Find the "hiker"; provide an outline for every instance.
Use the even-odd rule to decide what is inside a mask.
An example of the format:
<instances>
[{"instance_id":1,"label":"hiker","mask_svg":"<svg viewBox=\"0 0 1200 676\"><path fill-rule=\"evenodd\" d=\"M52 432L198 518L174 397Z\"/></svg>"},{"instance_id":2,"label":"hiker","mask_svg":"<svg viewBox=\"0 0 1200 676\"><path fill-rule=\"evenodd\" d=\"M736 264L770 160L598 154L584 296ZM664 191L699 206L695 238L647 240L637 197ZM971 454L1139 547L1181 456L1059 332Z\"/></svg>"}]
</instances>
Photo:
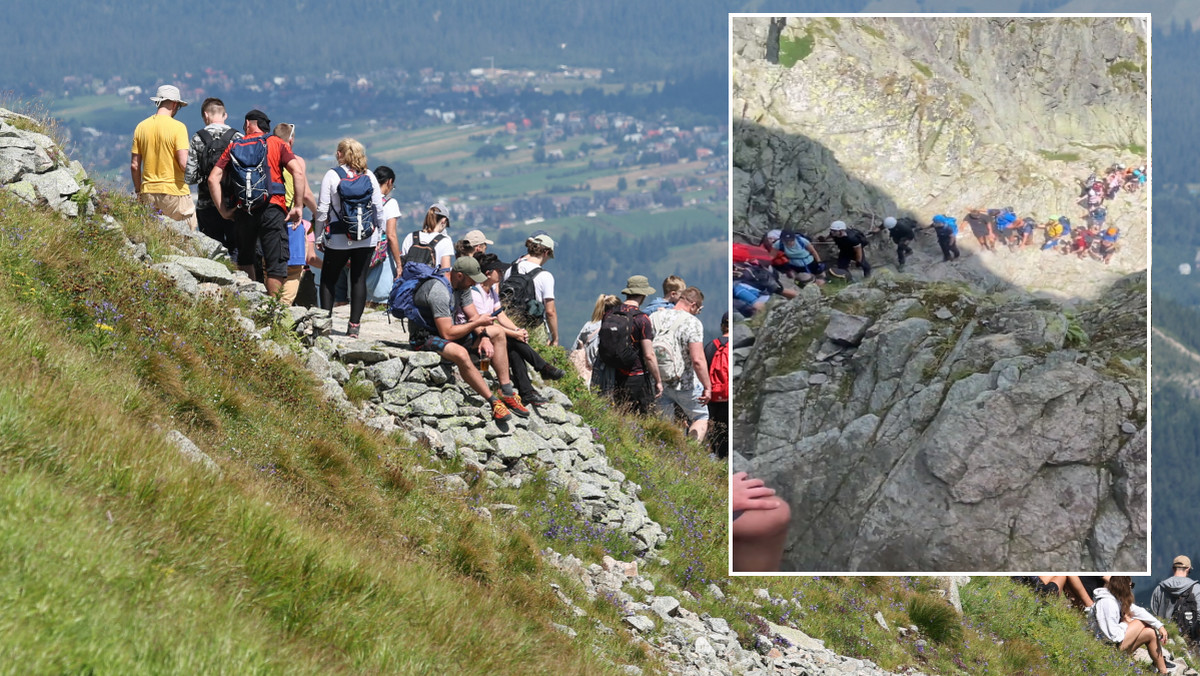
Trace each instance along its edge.
<instances>
[{"instance_id":1,"label":"hiker","mask_svg":"<svg viewBox=\"0 0 1200 676\"><path fill-rule=\"evenodd\" d=\"M1038 589L1039 593L1050 593L1068 596L1074 602L1086 608L1094 606L1093 594L1095 589L1089 590L1080 577L1075 575L1044 575L1037 577L1041 585Z\"/></svg>"},{"instance_id":2,"label":"hiker","mask_svg":"<svg viewBox=\"0 0 1200 676\"><path fill-rule=\"evenodd\" d=\"M796 288L784 288L777 271L756 264L752 262L733 265L733 308L747 318L764 308L772 294L779 294L789 299L797 296L799 292Z\"/></svg>"},{"instance_id":3,"label":"hiker","mask_svg":"<svg viewBox=\"0 0 1200 676\"><path fill-rule=\"evenodd\" d=\"M327 171L322 180L314 224L318 245L325 251L320 291L322 308L327 308L332 317L335 287L343 267L350 265L350 312L346 336L353 339L359 336L361 318L366 302L366 277L368 264L384 231L383 195L375 175L368 169L366 153L361 143L351 138L344 138L338 143L336 154L338 166Z\"/></svg>"},{"instance_id":4,"label":"hiker","mask_svg":"<svg viewBox=\"0 0 1200 676\"><path fill-rule=\"evenodd\" d=\"M811 242L795 231L783 230L779 238L774 245L774 249L782 253L786 258L786 262L777 268L791 279L799 279L804 282L812 281L820 276L824 270L819 254ZM869 264L864 270L869 274Z\"/></svg>"},{"instance_id":5,"label":"hiker","mask_svg":"<svg viewBox=\"0 0 1200 676\"><path fill-rule=\"evenodd\" d=\"M719 460L728 457L728 424L730 381L729 312L722 315L721 326L722 336L705 345L705 354L712 392L707 405L709 413L710 428L708 437L710 450Z\"/></svg>"},{"instance_id":6,"label":"hiker","mask_svg":"<svg viewBox=\"0 0 1200 676\"><path fill-rule=\"evenodd\" d=\"M189 104L181 99L178 87L163 84L151 100L157 107L155 113L137 125L134 132L131 152L130 171L133 188L139 202L173 220L185 222L192 231L197 229L196 211L185 177L189 159L190 145L186 125L174 119L179 110Z\"/></svg>"},{"instance_id":7,"label":"hiker","mask_svg":"<svg viewBox=\"0 0 1200 676\"><path fill-rule=\"evenodd\" d=\"M602 392L611 393L616 403L628 405L633 413L647 414L663 391L663 385L658 368L653 344L654 332L650 319L639 308L644 299L655 292L644 275L636 275L628 278L626 287L620 292L626 297L621 304L609 310L602 320L597 352L597 361L602 361L607 366L604 379L600 383Z\"/></svg>"},{"instance_id":8,"label":"hiker","mask_svg":"<svg viewBox=\"0 0 1200 676\"><path fill-rule=\"evenodd\" d=\"M991 251L995 251L995 245L996 237L991 218L983 209L972 209L968 213L965 219L975 237L982 248Z\"/></svg>"},{"instance_id":9,"label":"hiker","mask_svg":"<svg viewBox=\"0 0 1200 676\"><path fill-rule=\"evenodd\" d=\"M1106 199L1111 200L1115 198L1119 193L1124 183L1124 167L1118 164L1116 169L1110 173L1107 179L1107 190Z\"/></svg>"},{"instance_id":10,"label":"hiker","mask_svg":"<svg viewBox=\"0 0 1200 676\"><path fill-rule=\"evenodd\" d=\"M491 405L494 421L507 421L514 414L526 418L529 413L514 392L509 377L506 336L502 327L495 325L496 318L489 314L478 314L472 319L466 319L463 309L473 304L471 286L487 281L474 257L460 257L451 268L449 283L434 266L416 262L405 263L402 273L401 296L406 288L411 290L411 305L404 301L397 303L409 320L410 349L436 352L457 366L464 381ZM487 384L479 368L473 363L472 354L493 364L502 394L496 395Z\"/></svg>"},{"instance_id":11,"label":"hiker","mask_svg":"<svg viewBox=\"0 0 1200 676\"><path fill-rule=\"evenodd\" d=\"M680 277L676 275L670 275L662 281L662 296L646 303L641 309L646 315L652 315L656 310L671 308L678 302L680 295L687 286L686 282Z\"/></svg>"},{"instance_id":12,"label":"hiker","mask_svg":"<svg viewBox=\"0 0 1200 676\"><path fill-rule=\"evenodd\" d=\"M850 228L841 220L831 223L830 232L838 249L837 268L846 272L846 278L850 277L849 269L852 262L858 264L863 271L864 279L870 277L871 267L865 256L864 248L868 243L865 236L856 229Z\"/></svg>"},{"instance_id":13,"label":"hiker","mask_svg":"<svg viewBox=\"0 0 1200 676\"><path fill-rule=\"evenodd\" d=\"M398 202L392 194L395 186L395 173L389 166L381 165L374 169L375 178L379 184L383 200L383 216L384 228L369 261L366 280L367 302L377 304L386 303L399 271L399 239L396 226L402 213Z\"/></svg>"},{"instance_id":14,"label":"hiker","mask_svg":"<svg viewBox=\"0 0 1200 676\"><path fill-rule=\"evenodd\" d=\"M476 229L467 232L464 238L455 243L454 250L456 256L471 256L486 252L487 246L495 243L487 238L481 231Z\"/></svg>"},{"instance_id":15,"label":"hiker","mask_svg":"<svg viewBox=\"0 0 1200 676\"><path fill-rule=\"evenodd\" d=\"M1021 238L1020 232L1021 224L1014 211L1010 208L1005 208L995 215L994 220L994 225L996 236L996 240L1002 245L1007 247L1011 250L1019 246Z\"/></svg>"},{"instance_id":16,"label":"hiker","mask_svg":"<svg viewBox=\"0 0 1200 676\"><path fill-rule=\"evenodd\" d=\"M306 265L317 258L311 223L302 219L297 222L292 221L286 222L289 251L287 274L280 297L281 302L286 306L292 305L298 294L301 282ZM290 149L294 148L295 132L295 125L288 123L277 124L272 133L283 141ZM295 183L291 172L285 169L283 173L285 193L285 209L290 211L295 204ZM316 213L317 206L311 191L304 191L305 203L299 206L309 208L312 213ZM307 173L306 161L297 155L296 158Z\"/></svg>"},{"instance_id":17,"label":"hiker","mask_svg":"<svg viewBox=\"0 0 1200 676\"><path fill-rule=\"evenodd\" d=\"M406 235L401 244L399 261L401 269L404 263L414 261L428 264L443 271L448 280L454 257L453 243L445 232L449 226L449 211L443 202L437 202L429 207L424 218L422 228Z\"/></svg>"},{"instance_id":18,"label":"hiker","mask_svg":"<svg viewBox=\"0 0 1200 676\"><path fill-rule=\"evenodd\" d=\"M1064 216L1060 216L1055 219L1052 219L1044 224L1046 240L1042 247L1043 251L1052 249L1065 242L1069 242L1071 230L1069 219Z\"/></svg>"},{"instance_id":19,"label":"hiker","mask_svg":"<svg viewBox=\"0 0 1200 676\"><path fill-rule=\"evenodd\" d=\"M1022 219L1016 232L1017 244L1017 248L1025 248L1032 240L1033 231L1036 227L1036 219L1028 216Z\"/></svg>"},{"instance_id":20,"label":"hiker","mask_svg":"<svg viewBox=\"0 0 1200 676\"><path fill-rule=\"evenodd\" d=\"M596 386L593 382L593 374L595 369L604 369L603 363L597 363L596 356L598 348L599 329L605 313L610 309L620 304L620 300L616 295L600 294L597 299L590 320L583 325L574 342L568 357L585 383Z\"/></svg>"},{"instance_id":21,"label":"hiker","mask_svg":"<svg viewBox=\"0 0 1200 676\"><path fill-rule=\"evenodd\" d=\"M1180 555L1174 558L1172 565L1172 575L1159 583L1152 592L1149 604L1149 609L1155 616L1168 619L1173 618L1176 605L1184 593L1190 591L1195 595L1200 593L1200 589L1193 589L1196 581L1190 578L1191 565L1190 558L1185 555Z\"/></svg>"},{"instance_id":22,"label":"hiker","mask_svg":"<svg viewBox=\"0 0 1200 676\"><path fill-rule=\"evenodd\" d=\"M280 138L267 134L271 123L263 111L255 109L246 114L242 138L230 143L209 175L209 186L213 201L223 218L234 221L234 233L237 240L237 266L254 280L257 276L255 270L256 245L261 245L266 287L269 294L278 296L287 277L288 249L287 222L299 222L302 218L302 207L308 190L304 166ZM290 211L285 208L286 200L283 172L285 168L292 174L295 187L294 203ZM230 185L233 205L225 205L221 182L227 171L235 175Z\"/></svg>"},{"instance_id":23,"label":"hiker","mask_svg":"<svg viewBox=\"0 0 1200 676\"><path fill-rule=\"evenodd\" d=\"M558 321L555 303L554 278L552 273L542 267L554 254L555 244L549 234L537 234L526 240L526 255L521 256L510 266L505 274L505 283L501 288L501 297L506 301L506 309L512 319L531 332L531 343L546 340L549 346L559 345ZM523 282L518 276L528 279L531 283L533 294L531 298L528 292L530 284Z\"/></svg>"},{"instance_id":24,"label":"hiker","mask_svg":"<svg viewBox=\"0 0 1200 676\"><path fill-rule=\"evenodd\" d=\"M1096 254L1104 264L1109 264L1118 247L1119 230L1115 227L1110 227L1100 236L1100 240L1096 250Z\"/></svg>"},{"instance_id":25,"label":"hiker","mask_svg":"<svg viewBox=\"0 0 1200 676\"><path fill-rule=\"evenodd\" d=\"M777 571L781 561L791 513L787 503L775 495L775 490L766 487L762 480L749 478L746 472L738 472L732 476L731 502L732 522L733 570L739 572L768 572Z\"/></svg>"},{"instance_id":26,"label":"hiker","mask_svg":"<svg viewBox=\"0 0 1200 676\"><path fill-rule=\"evenodd\" d=\"M242 136L242 132L225 124L228 117L223 101L219 98L209 97L202 103L201 112L206 126L194 134L190 142L185 178L187 183L197 185L196 216L199 232L223 244L233 260L237 258L236 240L232 228L232 223L221 216L212 201L207 179L216 162L229 144Z\"/></svg>"},{"instance_id":27,"label":"hiker","mask_svg":"<svg viewBox=\"0 0 1200 676\"><path fill-rule=\"evenodd\" d=\"M943 254L943 262L948 262L954 259L958 259L960 255L956 242L958 232L956 219L939 214L934 216L930 226L934 229L938 244Z\"/></svg>"},{"instance_id":28,"label":"hiker","mask_svg":"<svg viewBox=\"0 0 1200 676\"><path fill-rule=\"evenodd\" d=\"M902 271L906 261L906 255L910 255L914 252L909 245L915 240L915 222L908 218L900 220L890 216L885 218L883 224L889 235L896 246L898 269Z\"/></svg>"},{"instance_id":29,"label":"hiker","mask_svg":"<svg viewBox=\"0 0 1200 676\"><path fill-rule=\"evenodd\" d=\"M1164 625L1150 613L1133 603L1131 577L1113 575L1104 586L1095 590L1096 600L1091 617L1091 624L1097 637L1118 645L1123 652L1131 653L1144 644L1159 674L1168 673L1161 648L1168 636Z\"/></svg>"},{"instance_id":30,"label":"hiker","mask_svg":"<svg viewBox=\"0 0 1200 676\"><path fill-rule=\"evenodd\" d=\"M509 369L520 400L527 404L538 405L549 403L548 399L535 390L529 377L527 365L531 366L547 380L557 380L563 378L564 372L548 362L528 344L528 331L516 325L506 314L498 293L498 287L504 272L509 267L494 254L484 253L474 256L487 280L471 287L472 303L465 307L467 320L473 319L476 314L487 314L495 317L497 326L505 331Z\"/></svg>"},{"instance_id":31,"label":"hiker","mask_svg":"<svg viewBox=\"0 0 1200 676\"><path fill-rule=\"evenodd\" d=\"M707 433L709 416L707 404L711 396L711 385L706 361L704 357L703 327L697 316L703 308L703 294L697 287L688 287L683 291L674 307L661 310L650 317L654 335L655 358L663 385L663 391L658 401L661 412L669 420L673 419L677 408L688 421L688 435L699 442L703 441Z\"/></svg>"}]
</instances>

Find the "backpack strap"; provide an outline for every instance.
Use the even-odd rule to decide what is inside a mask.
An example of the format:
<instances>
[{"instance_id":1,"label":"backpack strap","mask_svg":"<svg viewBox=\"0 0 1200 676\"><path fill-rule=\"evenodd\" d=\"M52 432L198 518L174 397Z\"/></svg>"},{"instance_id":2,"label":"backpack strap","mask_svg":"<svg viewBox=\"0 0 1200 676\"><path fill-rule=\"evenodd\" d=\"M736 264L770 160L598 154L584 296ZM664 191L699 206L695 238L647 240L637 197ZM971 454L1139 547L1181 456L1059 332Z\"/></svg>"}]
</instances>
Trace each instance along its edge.
<instances>
[{"instance_id":1,"label":"backpack strap","mask_svg":"<svg viewBox=\"0 0 1200 676\"><path fill-rule=\"evenodd\" d=\"M201 128L197 133L197 135L200 139L202 143L206 146L210 145L214 138L210 132L205 128Z\"/></svg>"}]
</instances>

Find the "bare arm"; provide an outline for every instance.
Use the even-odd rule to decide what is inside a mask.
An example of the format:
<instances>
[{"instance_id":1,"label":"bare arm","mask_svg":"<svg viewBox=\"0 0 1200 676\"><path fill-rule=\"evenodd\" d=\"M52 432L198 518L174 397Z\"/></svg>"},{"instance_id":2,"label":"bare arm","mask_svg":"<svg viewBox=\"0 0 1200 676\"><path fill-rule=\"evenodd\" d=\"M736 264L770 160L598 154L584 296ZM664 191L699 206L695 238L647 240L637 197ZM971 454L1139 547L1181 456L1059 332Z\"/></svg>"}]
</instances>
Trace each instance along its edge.
<instances>
[{"instance_id":1,"label":"bare arm","mask_svg":"<svg viewBox=\"0 0 1200 676\"><path fill-rule=\"evenodd\" d=\"M709 377L707 361L704 351L703 344L698 342L688 343L688 349L692 366L696 375L704 389L704 393L702 396L702 402L706 400L711 394L711 385Z\"/></svg>"},{"instance_id":2,"label":"bare arm","mask_svg":"<svg viewBox=\"0 0 1200 676\"><path fill-rule=\"evenodd\" d=\"M435 325L439 334L443 339L451 341L456 341L472 333L476 328L481 327L490 326L495 319L490 316L477 315L474 319L463 324L454 324L452 317L439 317L435 318Z\"/></svg>"},{"instance_id":3,"label":"bare arm","mask_svg":"<svg viewBox=\"0 0 1200 676\"><path fill-rule=\"evenodd\" d=\"M224 173L223 167L217 166L211 170L208 180L208 183L211 197L220 215L227 220L232 220L232 211L225 206L222 192L221 183Z\"/></svg>"},{"instance_id":4,"label":"bare arm","mask_svg":"<svg viewBox=\"0 0 1200 676\"><path fill-rule=\"evenodd\" d=\"M657 364L656 357L654 352L652 340L645 339L640 341L646 372L652 376L655 384L655 397L661 396L663 391L663 385Z\"/></svg>"},{"instance_id":5,"label":"bare arm","mask_svg":"<svg viewBox=\"0 0 1200 676\"><path fill-rule=\"evenodd\" d=\"M286 169L292 174L294 187L293 207L288 214L288 222L298 222L302 219L303 207L308 197L308 188L305 175L305 168L303 160L298 157L294 157L286 164Z\"/></svg>"},{"instance_id":6,"label":"bare arm","mask_svg":"<svg viewBox=\"0 0 1200 676\"><path fill-rule=\"evenodd\" d=\"M544 302L546 319L549 330L549 345L553 346L559 344L558 324L556 307L554 299L548 299Z\"/></svg>"},{"instance_id":7,"label":"bare arm","mask_svg":"<svg viewBox=\"0 0 1200 676\"><path fill-rule=\"evenodd\" d=\"M140 155L136 153L131 153L130 172L133 189L135 194L140 194L141 190L142 176L142 159Z\"/></svg>"},{"instance_id":8,"label":"bare arm","mask_svg":"<svg viewBox=\"0 0 1200 676\"><path fill-rule=\"evenodd\" d=\"M388 242L389 252L398 269L401 267L401 262L400 239L397 234L396 230L397 218L389 218L386 223L385 229Z\"/></svg>"}]
</instances>

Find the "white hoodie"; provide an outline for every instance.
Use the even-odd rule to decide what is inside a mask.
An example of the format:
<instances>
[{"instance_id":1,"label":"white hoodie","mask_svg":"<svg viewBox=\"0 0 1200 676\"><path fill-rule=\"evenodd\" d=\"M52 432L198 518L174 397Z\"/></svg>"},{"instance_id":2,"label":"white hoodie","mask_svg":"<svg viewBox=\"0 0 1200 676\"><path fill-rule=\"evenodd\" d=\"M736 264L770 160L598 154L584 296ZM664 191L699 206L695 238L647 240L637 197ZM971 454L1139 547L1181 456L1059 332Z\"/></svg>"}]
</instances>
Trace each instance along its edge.
<instances>
[{"instance_id":1,"label":"white hoodie","mask_svg":"<svg viewBox=\"0 0 1200 676\"><path fill-rule=\"evenodd\" d=\"M1093 596L1096 602L1091 609L1092 613L1091 624L1098 638L1104 639L1116 643L1123 641L1128 624L1122 620L1119 603L1107 588L1100 587L1095 590ZM1134 619L1140 620L1148 626L1156 630L1163 624L1151 614L1135 604L1131 604L1130 613Z\"/></svg>"}]
</instances>

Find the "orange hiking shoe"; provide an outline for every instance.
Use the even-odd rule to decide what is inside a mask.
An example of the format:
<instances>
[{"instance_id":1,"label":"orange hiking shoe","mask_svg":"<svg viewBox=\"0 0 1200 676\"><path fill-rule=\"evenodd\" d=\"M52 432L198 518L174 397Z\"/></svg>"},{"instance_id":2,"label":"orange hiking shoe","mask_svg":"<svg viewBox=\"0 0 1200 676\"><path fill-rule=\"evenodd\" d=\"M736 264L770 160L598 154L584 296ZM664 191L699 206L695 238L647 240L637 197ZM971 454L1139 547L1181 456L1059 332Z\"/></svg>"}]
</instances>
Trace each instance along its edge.
<instances>
[{"instance_id":1,"label":"orange hiking shoe","mask_svg":"<svg viewBox=\"0 0 1200 676\"><path fill-rule=\"evenodd\" d=\"M524 418L529 416L530 412L528 408L524 406L519 395L515 393L510 396L502 396L500 399L512 413Z\"/></svg>"},{"instance_id":2,"label":"orange hiking shoe","mask_svg":"<svg viewBox=\"0 0 1200 676\"><path fill-rule=\"evenodd\" d=\"M496 422L511 420L512 415L509 409L501 399L497 398L491 402L492 408L493 418Z\"/></svg>"}]
</instances>

